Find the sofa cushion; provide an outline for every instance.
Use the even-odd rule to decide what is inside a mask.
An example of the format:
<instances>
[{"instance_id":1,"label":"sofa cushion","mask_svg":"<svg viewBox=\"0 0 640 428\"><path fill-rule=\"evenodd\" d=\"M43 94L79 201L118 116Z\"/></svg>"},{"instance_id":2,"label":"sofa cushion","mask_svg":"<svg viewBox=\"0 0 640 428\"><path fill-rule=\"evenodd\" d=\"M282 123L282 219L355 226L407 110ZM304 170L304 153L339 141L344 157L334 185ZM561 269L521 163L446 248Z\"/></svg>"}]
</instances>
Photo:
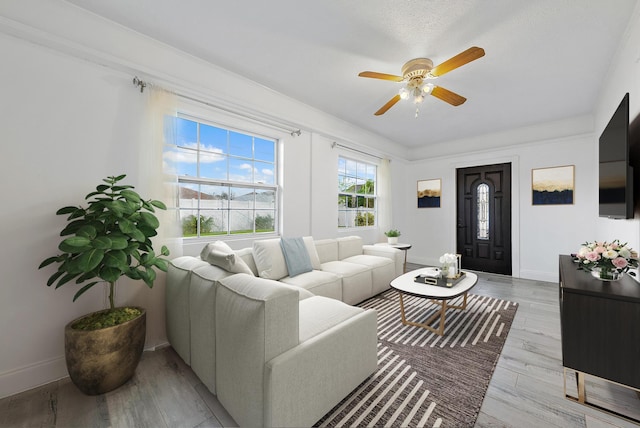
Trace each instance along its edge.
<instances>
[{"instance_id":1,"label":"sofa cushion","mask_svg":"<svg viewBox=\"0 0 640 428\"><path fill-rule=\"evenodd\" d=\"M369 267L372 271L372 294L375 295L390 288L390 282L397 277L395 261L387 257L363 254L349 257L342 261L359 264Z\"/></svg>"},{"instance_id":2,"label":"sofa cushion","mask_svg":"<svg viewBox=\"0 0 640 428\"><path fill-rule=\"evenodd\" d=\"M338 244L338 260L343 260L349 257L362 254L364 249L362 249L363 243L362 239L358 236L349 236L347 237L337 238L336 240Z\"/></svg>"},{"instance_id":3,"label":"sofa cushion","mask_svg":"<svg viewBox=\"0 0 640 428\"><path fill-rule=\"evenodd\" d=\"M246 273L252 275L254 274L241 257L236 256L235 252L223 241L214 241L216 242L209 243L203 248L200 254L201 259L213 265L221 268L229 272L236 273Z\"/></svg>"},{"instance_id":4,"label":"sofa cushion","mask_svg":"<svg viewBox=\"0 0 640 428\"><path fill-rule=\"evenodd\" d=\"M313 269L306 245L302 238L281 238L280 243L285 260L289 276L294 277L303 273L312 271Z\"/></svg>"},{"instance_id":5,"label":"sofa cushion","mask_svg":"<svg viewBox=\"0 0 640 428\"><path fill-rule=\"evenodd\" d=\"M327 330L358 314L365 311L361 308L351 306L337 300L320 296L316 296L300 302L299 319L299 341L303 342Z\"/></svg>"},{"instance_id":6,"label":"sofa cushion","mask_svg":"<svg viewBox=\"0 0 640 428\"><path fill-rule=\"evenodd\" d=\"M321 264L332 261L338 261L338 245L336 239L323 239L314 241L314 245L317 251L318 257Z\"/></svg>"},{"instance_id":7,"label":"sofa cushion","mask_svg":"<svg viewBox=\"0 0 640 428\"><path fill-rule=\"evenodd\" d=\"M307 290L315 295L327 297L339 300L342 300L342 282L341 277L333 273L315 270L293 277L286 277L281 279L280 282L292 285L298 287L302 290Z\"/></svg>"},{"instance_id":8,"label":"sofa cushion","mask_svg":"<svg viewBox=\"0 0 640 428\"><path fill-rule=\"evenodd\" d=\"M263 278L278 280L288 275L288 271L282 250L280 244L280 238L276 238L272 239L258 240L253 242L253 254L259 276Z\"/></svg>"},{"instance_id":9,"label":"sofa cushion","mask_svg":"<svg viewBox=\"0 0 640 428\"><path fill-rule=\"evenodd\" d=\"M340 261L332 261L321 264L323 271L331 272L336 274L342 278L342 301L348 304L356 304L372 296L372 275L371 268L365 265Z\"/></svg>"}]
</instances>

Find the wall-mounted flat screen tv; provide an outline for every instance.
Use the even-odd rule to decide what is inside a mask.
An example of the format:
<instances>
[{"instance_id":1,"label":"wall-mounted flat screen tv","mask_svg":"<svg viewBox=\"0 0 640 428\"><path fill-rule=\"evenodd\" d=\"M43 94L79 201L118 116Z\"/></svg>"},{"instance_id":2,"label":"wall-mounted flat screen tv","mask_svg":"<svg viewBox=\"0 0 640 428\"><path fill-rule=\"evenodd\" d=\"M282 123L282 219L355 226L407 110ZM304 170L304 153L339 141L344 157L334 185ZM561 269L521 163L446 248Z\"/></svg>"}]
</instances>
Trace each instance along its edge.
<instances>
[{"instance_id":1,"label":"wall-mounted flat screen tv","mask_svg":"<svg viewBox=\"0 0 640 428\"><path fill-rule=\"evenodd\" d=\"M608 218L625 219L633 218L634 203L633 194L633 169L630 164L629 129L629 95L627 92L599 138L599 216Z\"/></svg>"}]
</instances>

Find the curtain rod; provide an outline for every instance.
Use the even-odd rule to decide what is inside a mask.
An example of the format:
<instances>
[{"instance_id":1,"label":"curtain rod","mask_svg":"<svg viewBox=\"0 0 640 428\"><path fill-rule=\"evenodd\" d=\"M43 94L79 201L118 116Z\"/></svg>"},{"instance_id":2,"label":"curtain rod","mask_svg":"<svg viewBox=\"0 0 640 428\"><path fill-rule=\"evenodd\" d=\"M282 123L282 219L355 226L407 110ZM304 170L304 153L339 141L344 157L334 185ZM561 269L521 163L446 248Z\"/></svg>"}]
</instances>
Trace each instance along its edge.
<instances>
[{"instance_id":1,"label":"curtain rod","mask_svg":"<svg viewBox=\"0 0 640 428\"><path fill-rule=\"evenodd\" d=\"M348 150L360 153L369 156L382 160L384 158L364 151L340 144L334 141L331 146L332 148L339 147Z\"/></svg>"},{"instance_id":2,"label":"curtain rod","mask_svg":"<svg viewBox=\"0 0 640 428\"><path fill-rule=\"evenodd\" d=\"M170 92L179 97L202 104L207 106L236 116L244 119L248 119L263 125L282 131L289 133L294 138L301 135L301 129L296 129L286 128L284 124L279 124L274 121L270 121L264 118L256 116L252 116L246 113L242 113L229 108L214 104L210 102L188 95L171 90ZM133 85L140 88L141 94L149 84L135 76L133 79ZM167 90L158 85L152 84L150 86L157 86L162 89Z\"/></svg>"}]
</instances>

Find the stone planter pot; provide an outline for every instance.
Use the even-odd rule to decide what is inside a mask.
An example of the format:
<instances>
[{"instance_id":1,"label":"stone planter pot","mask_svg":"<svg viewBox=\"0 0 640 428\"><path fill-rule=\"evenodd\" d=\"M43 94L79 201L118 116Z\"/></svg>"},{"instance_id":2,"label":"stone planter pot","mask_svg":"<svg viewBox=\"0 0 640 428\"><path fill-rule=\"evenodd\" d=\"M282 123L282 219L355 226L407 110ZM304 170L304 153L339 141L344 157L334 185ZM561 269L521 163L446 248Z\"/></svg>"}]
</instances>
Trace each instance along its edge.
<instances>
[{"instance_id":1,"label":"stone planter pot","mask_svg":"<svg viewBox=\"0 0 640 428\"><path fill-rule=\"evenodd\" d=\"M398 237L387 237L388 243L389 244L397 244L398 242Z\"/></svg>"},{"instance_id":2,"label":"stone planter pot","mask_svg":"<svg viewBox=\"0 0 640 428\"><path fill-rule=\"evenodd\" d=\"M72 329L71 325L83 317L74 320L65 326L65 356L68 372L73 383L84 393L88 395L98 395L114 390L129 380L133 375L141 357L144 348L146 329L146 311L142 308L137 308L142 311L141 316L116 326L90 331Z\"/></svg>"}]
</instances>

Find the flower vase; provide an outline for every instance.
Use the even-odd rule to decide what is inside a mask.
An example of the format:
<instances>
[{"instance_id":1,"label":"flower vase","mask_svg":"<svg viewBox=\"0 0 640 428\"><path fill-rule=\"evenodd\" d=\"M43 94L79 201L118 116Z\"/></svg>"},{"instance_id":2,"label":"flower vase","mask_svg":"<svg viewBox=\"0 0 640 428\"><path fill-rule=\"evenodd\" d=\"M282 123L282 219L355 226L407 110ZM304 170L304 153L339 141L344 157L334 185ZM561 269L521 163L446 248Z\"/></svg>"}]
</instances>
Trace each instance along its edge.
<instances>
[{"instance_id":1,"label":"flower vase","mask_svg":"<svg viewBox=\"0 0 640 428\"><path fill-rule=\"evenodd\" d=\"M397 244L398 242L398 237L388 237L387 240L388 240L388 244L393 245Z\"/></svg>"},{"instance_id":2,"label":"flower vase","mask_svg":"<svg viewBox=\"0 0 640 428\"><path fill-rule=\"evenodd\" d=\"M594 268L591 272L592 276L604 281L616 281L621 278L623 274L616 269L606 268Z\"/></svg>"}]
</instances>

